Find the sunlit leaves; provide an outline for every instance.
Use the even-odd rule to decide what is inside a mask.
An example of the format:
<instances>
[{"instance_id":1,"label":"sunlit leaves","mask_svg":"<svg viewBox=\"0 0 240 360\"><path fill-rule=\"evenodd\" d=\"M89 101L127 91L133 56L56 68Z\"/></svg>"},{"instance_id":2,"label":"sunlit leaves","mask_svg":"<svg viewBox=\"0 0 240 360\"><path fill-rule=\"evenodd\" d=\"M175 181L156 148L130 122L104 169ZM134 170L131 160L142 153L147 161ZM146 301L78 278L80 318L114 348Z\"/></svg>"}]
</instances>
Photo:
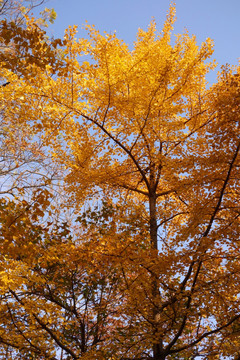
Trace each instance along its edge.
<instances>
[{"instance_id":1,"label":"sunlit leaves","mask_svg":"<svg viewBox=\"0 0 240 360\"><path fill-rule=\"evenodd\" d=\"M79 39L76 25L67 29L63 40L49 40L34 19L27 19L25 27L4 21L1 28L1 42L12 50L2 51L2 78L11 84L1 88L3 154L8 153L9 174L18 169L18 182L14 182L13 200L5 199L1 201L1 285L3 305L0 309L3 326L0 341L4 348L9 347L25 357L34 354L40 358L129 360L138 359L189 359L198 356L211 359L219 357L236 358L240 314L239 293L239 221L240 217L239 168L239 69L223 68L217 83L210 88L206 87L206 74L215 66L214 61L208 62L213 52L213 42L208 38L200 47L195 38L187 33L172 38L176 7L172 4L162 31L158 32L154 20L145 31L140 29L132 50L113 33L101 35L93 26L86 25L87 37ZM42 164L30 179L38 180L29 188L23 185L26 172L19 171L26 158ZM25 169L29 171L30 160Z\"/></svg>"}]
</instances>

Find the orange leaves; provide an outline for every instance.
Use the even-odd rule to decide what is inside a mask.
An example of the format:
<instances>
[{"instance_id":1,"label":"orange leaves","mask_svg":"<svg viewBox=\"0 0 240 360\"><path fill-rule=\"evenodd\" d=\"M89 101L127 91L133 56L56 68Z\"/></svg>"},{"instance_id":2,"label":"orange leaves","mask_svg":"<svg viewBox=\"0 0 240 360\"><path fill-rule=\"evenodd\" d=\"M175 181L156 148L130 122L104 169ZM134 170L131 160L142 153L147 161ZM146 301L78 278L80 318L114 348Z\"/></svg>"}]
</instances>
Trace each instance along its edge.
<instances>
[{"instance_id":1,"label":"orange leaves","mask_svg":"<svg viewBox=\"0 0 240 360\"><path fill-rule=\"evenodd\" d=\"M4 325L10 331L11 347L15 342L26 358L28 351L49 359L62 351L62 359L140 359L200 356L210 359L216 352L233 355L226 339L235 339L240 314L239 293L240 274L239 233L240 204L239 191L239 76L229 69L224 69L218 83L207 91L205 76L215 63L206 63L213 52L213 42L208 39L200 46L187 32L171 41L171 33L175 18L175 7L173 3L162 32L158 32L153 21L146 32L140 29L132 51L114 34L101 35L94 27L87 26L89 37L77 40L77 27L69 27L63 40L47 41L45 33L30 19L25 28L4 21L0 35L6 46L12 45L12 52L1 53L4 61L1 76L10 82L9 87L0 88L2 116L2 154L7 173L12 175L12 194L20 196L14 201L1 201L2 293L5 301L0 310ZM22 60L16 67L16 60L20 56Z\"/></svg>"},{"instance_id":2,"label":"orange leaves","mask_svg":"<svg viewBox=\"0 0 240 360\"><path fill-rule=\"evenodd\" d=\"M0 34L1 43L5 46L9 46L9 51L1 51L0 58L5 68L13 70L16 74L23 75L26 79L28 76L28 72L31 67L31 72L37 71L37 67L44 69L46 65L50 65L56 69L56 46L61 45L61 41L55 40L53 44L50 44L46 37L45 32L38 27L34 22L34 19L28 19L26 28L13 22L8 23L5 19L1 21Z\"/></svg>"}]
</instances>

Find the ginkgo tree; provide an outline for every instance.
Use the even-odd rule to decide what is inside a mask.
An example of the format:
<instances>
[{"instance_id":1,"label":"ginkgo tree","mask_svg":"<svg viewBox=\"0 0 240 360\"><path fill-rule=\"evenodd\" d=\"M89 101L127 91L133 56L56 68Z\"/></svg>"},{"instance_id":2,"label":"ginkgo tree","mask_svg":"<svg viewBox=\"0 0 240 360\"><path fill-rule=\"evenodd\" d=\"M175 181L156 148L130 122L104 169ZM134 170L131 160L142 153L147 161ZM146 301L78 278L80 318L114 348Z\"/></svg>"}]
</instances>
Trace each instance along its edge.
<instances>
[{"instance_id":1,"label":"ginkgo tree","mask_svg":"<svg viewBox=\"0 0 240 360\"><path fill-rule=\"evenodd\" d=\"M16 119L30 127L34 138L39 138L48 153L48 158L64 177L60 184L67 200L62 202L60 213L66 209L71 210L72 218L69 223L47 222L50 192L34 198L35 206L22 213L11 226L3 227L1 237L21 249L24 245L29 257L17 257L5 246L4 265L9 273L2 283L3 304L1 311L4 332L8 337L0 336L4 349L16 347L15 358L34 358L64 359L154 360L171 359L239 359L240 304L239 299L239 220L240 216L239 181L239 104L240 69L223 68L216 84L208 89L205 76L216 64L208 60L213 53L213 42L208 38L199 48L195 38L186 33L176 36L174 43L171 37L175 16L175 6L171 5L162 31L158 32L153 21L147 31L139 30L133 51L113 34L102 35L93 27L87 25L88 37L77 39L77 27L67 29L64 39L49 40L33 19L28 19L25 29L3 21L0 35L3 42L16 44L9 62L3 62L3 68L7 68L10 76L17 77L13 88L22 95L17 107L13 98L6 113L14 107ZM27 235L17 234L18 228L25 229L24 221L32 231ZM3 207L3 213L10 210ZM11 264L16 264L13 272Z\"/></svg>"}]
</instances>

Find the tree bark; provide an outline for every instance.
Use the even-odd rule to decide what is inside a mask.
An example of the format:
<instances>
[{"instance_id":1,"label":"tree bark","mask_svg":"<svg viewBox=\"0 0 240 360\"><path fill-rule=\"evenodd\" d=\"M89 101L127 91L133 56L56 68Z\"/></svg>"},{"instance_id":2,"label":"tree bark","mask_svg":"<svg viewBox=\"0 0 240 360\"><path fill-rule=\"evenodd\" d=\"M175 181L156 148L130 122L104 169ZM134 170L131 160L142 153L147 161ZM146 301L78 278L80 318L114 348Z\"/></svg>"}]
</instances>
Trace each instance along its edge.
<instances>
[{"instance_id":1,"label":"tree bark","mask_svg":"<svg viewBox=\"0 0 240 360\"><path fill-rule=\"evenodd\" d=\"M153 194L149 196L149 205L150 221L149 219L150 235L151 247L157 251L158 249L158 244L157 229L158 231L157 222L156 201L157 197L155 191ZM156 360L165 360L166 356L164 353L163 348L162 339L160 338L156 344L153 344L153 359ZM152 275L152 292L153 298L155 303L159 295L159 291L157 278ZM153 318L153 323L157 323L156 319L158 315L158 310L156 306L153 306L152 312ZM153 337L155 332L156 333L157 330L157 328L153 329Z\"/></svg>"},{"instance_id":2,"label":"tree bark","mask_svg":"<svg viewBox=\"0 0 240 360\"><path fill-rule=\"evenodd\" d=\"M150 239L152 248L158 250L157 235L157 227L156 208L156 195L155 193L149 196L149 203L150 221Z\"/></svg>"}]
</instances>

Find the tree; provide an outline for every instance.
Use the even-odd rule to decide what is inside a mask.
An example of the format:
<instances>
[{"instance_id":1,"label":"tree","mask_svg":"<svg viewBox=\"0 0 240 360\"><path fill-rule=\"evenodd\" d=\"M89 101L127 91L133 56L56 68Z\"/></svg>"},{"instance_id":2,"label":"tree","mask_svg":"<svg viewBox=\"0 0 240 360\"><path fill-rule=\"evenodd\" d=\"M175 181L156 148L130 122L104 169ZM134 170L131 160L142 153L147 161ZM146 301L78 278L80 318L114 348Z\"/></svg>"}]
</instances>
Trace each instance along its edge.
<instances>
[{"instance_id":1,"label":"tree","mask_svg":"<svg viewBox=\"0 0 240 360\"><path fill-rule=\"evenodd\" d=\"M6 68L8 64L17 64L15 55L19 46L13 42L11 31L18 37L22 35L25 41L31 37L33 41L35 40L34 33L29 34L28 21L28 13L41 5L46 1L22 1L24 0L17 1L7 0L1 2L0 13L3 35L1 39L0 54L1 61L0 78L1 82L0 87L0 134L1 151L0 156L1 166L0 170L1 182L1 187L0 191L1 195L10 194L13 196L17 196L21 193L36 186L44 186L55 176L53 168L48 163L44 155L44 149L39 139L32 140L34 134L30 126L27 126L21 119L26 117L26 113L21 113L20 104L23 99L21 86L17 88L14 84L19 83L17 76ZM42 17L36 20L38 27L46 25L47 13L50 15L50 10L46 9L41 13ZM6 32L7 23L10 31Z\"/></svg>"},{"instance_id":2,"label":"tree","mask_svg":"<svg viewBox=\"0 0 240 360\"><path fill-rule=\"evenodd\" d=\"M215 64L206 62L213 52L213 44L209 38L198 48L195 37L184 34L177 37L174 45L170 39L175 19L175 7L171 6L162 33L157 33L155 23L151 23L147 31L140 30L132 51L113 34L103 36L93 27L88 26L89 38L76 40L76 27L68 29L63 40L47 41L43 31L30 21L27 32L35 35L33 42L27 34L27 42L18 41L18 31L7 23L3 24L1 36L18 44L13 59L22 53L27 54L16 68L13 61L6 66L21 79L24 99L19 110L29 116L23 122L31 125L35 136L41 136L42 143L48 147L51 159L65 175L63 184L67 200L64 206L71 208L73 220L72 237L61 235L59 223L50 244L45 253L44 241L40 243L38 252L43 254L39 265L21 260L28 272L27 281L13 288L10 280L4 288L5 297L13 306L3 327L13 338L19 352L26 355L26 348L46 358L57 358L56 347L63 349L61 359L109 359L113 360L221 358L237 359L240 355L238 347L240 310L239 303L239 185L239 69L223 68L217 83L207 89L205 75ZM27 321L21 330L16 325L18 317ZM17 313L16 303L22 308ZM44 237L50 237L47 228ZM99 204L93 211L94 201ZM33 350L37 340L39 348ZM74 274L72 268L79 264Z\"/></svg>"},{"instance_id":3,"label":"tree","mask_svg":"<svg viewBox=\"0 0 240 360\"><path fill-rule=\"evenodd\" d=\"M30 14L34 9L39 7L44 4L46 0L1 0L0 3L0 14L1 18L6 18L19 24L23 24L26 14ZM43 24L47 24L46 22L47 18L52 23L56 16L56 14L53 9L50 9L46 8L45 10L41 12L42 18L37 20L39 21Z\"/></svg>"}]
</instances>

